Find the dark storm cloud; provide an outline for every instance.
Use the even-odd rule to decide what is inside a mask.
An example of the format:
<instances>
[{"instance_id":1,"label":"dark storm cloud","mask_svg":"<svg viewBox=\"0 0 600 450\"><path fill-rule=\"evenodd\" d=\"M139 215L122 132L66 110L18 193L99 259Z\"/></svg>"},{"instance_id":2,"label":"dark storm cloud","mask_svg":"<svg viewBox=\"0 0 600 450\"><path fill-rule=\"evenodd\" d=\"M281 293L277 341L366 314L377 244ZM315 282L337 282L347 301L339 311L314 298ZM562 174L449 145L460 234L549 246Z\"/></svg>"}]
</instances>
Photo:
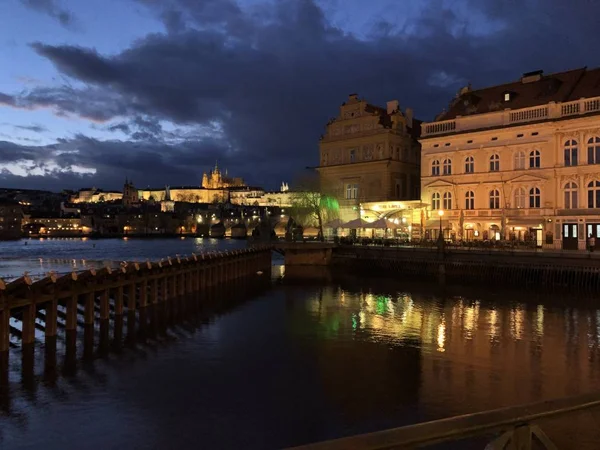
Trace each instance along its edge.
<instances>
[{"instance_id":1,"label":"dark storm cloud","mask_svg":"<svg viewBox=\"0 0 600 450\"><path fill-rule=\"evenodd\" d=\"M58 1L52 0L20 0L23 5L31 9L50 16L58 21L63 27L73 27L75 18L72 13L66 9L60 7Z\"/></svg>"},{"instance_id":2,"label":"dark storm cloud","mask_svg":"<svg viewBox=\"0 0 600 450\"><path fill-rule=\"evenodd\" d=\"M600 3L574 0L572 8L558 0L525 0L521 1L465 0L452 2L432 1L402 26L381 20L362 38L334 27L314 0L283 0L245 12L232 0L138 0L162 19L167 32L148 35L117 55L102 55L92 49L66 45L32 44L37 53L51 61L63 73L85 84L85 88L36 88L15 96L0 93L0 104L25 108L48 107L63 115L73 114L99 121L116 120L107 129L128 134L131 142L86 140L82 137L61 144L78 145L79 152L68 157L87 167L98 167L97 186L113 182L112 174L127 171L141 183L198 183L199 171L214 163L215 157L229 166L230 173L246 177L250 182L273 187L290 178L299 169L317 162L318 139L327 121L352 91L379 105L396 98L403 107L412 106L418 118L430 120L445 107L460 87L470 81L478 87L517 79L522 72L541 68L553 72L597 63L591 50L600 44L600 34L595 33ZM389 18L405 14L400 3L391 3ZM163 122L170 122L183 129L165 132ZM193 128L213 128L207 136Z\"/></svg>"},{"instance_id":3,"label":"dark storm cloud","mask_svg":"<svg viewBox=\"0 0 600 450\"><path fill-rule=\"evenodd\" d=\"M42 133L47 131L49 130L45 127L41 125L35 124L31 125L15 125L15 128L18 129L27 131L31 131L37 133Z\"/></svg>"},{"instance_id":4,"label":"dark storm cloud","mask_svg":"<svg viewBox=\"0 0 600 450\"><path fill-rule=\"evenodd\" d=\"M11 96L0 92L0 103L22 109L50 108L59 116L68 116L72 114L97 122L104 122L114 117L127 114L135 108L135 100L125 103L120 95L107 90L93 87L78 88L66 85L59 87L37 87L24 91L17 96Z\"/></svg>"},{"instance_id":5,"label":"dark storm cloud","mask_svg":"<svg viewBox=\"0 0 600 450\"><path fill-rule=\"evenodd\" d=\"M0 105L12 106L16 106L16 102L15 97L7 94L4 94L0 92Z\"/></svg>"}]
</instances>

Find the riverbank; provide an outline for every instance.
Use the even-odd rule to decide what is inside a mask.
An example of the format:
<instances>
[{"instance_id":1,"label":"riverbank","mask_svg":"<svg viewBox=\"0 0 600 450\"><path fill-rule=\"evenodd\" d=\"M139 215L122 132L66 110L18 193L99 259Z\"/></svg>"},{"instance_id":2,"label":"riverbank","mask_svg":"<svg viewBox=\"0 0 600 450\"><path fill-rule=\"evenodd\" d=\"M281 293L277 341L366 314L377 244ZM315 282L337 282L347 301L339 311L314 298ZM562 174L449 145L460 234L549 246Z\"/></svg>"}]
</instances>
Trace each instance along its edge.
<instances>
[{"instance_id":1,"label":"riverbank","mask_svg":"<svg viewBox=\"0 0 600 450\"><path fill-rule=\"evenodd\" d=\"M357 269L367 274L382 271L398 277L414 278L424 280L435 280L442 283L469 284L487 284L525 288L561 289L594 292L600 289L600 253L564 252L485 250L448 249L441 250L430 248L406 247L355 247L343 246L333 249L332 264L336 266Z\"/></svg>"}]
</instances>

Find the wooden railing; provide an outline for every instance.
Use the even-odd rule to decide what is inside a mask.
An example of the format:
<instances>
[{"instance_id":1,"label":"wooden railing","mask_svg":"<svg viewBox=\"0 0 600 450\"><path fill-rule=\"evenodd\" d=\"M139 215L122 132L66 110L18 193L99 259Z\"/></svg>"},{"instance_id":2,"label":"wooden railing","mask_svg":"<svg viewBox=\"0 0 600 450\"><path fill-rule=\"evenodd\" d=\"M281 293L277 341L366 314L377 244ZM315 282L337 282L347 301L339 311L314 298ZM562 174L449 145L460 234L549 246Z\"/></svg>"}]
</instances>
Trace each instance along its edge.
<instances>
[{"instance_id":1,"label":"wooden railing","mask_svg":"<svg viewBox=\"0 0 600 450\"><path fill-rule=\"evenodd\" d=\"M578 411L588 410L600 406L600 393L593 393L583 395L547 401L526 405L516 406L460 416L413 425L312 444L294 448L298 450L340 450L344 449L363 450L375 450L412 448L450 442L497 433L502 433L490 442L485 449L517 448L521 450L530 450L534 448L555 449L557 448L535 422L541 419L559 417ZM532 446L535 439L541 446Z\"/></svg>"}]
</instances>

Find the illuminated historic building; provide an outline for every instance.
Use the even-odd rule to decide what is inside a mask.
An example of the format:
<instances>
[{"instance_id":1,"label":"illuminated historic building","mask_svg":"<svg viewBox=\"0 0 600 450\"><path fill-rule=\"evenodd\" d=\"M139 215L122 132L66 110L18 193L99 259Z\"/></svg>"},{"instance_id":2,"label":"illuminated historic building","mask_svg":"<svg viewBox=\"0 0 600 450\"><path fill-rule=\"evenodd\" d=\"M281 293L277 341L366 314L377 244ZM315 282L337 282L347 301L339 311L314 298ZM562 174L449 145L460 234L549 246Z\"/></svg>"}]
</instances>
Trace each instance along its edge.
<instances>
[{"instance_id":1,"label":"illuminated historic building","mask_svg":"<svg viewBox=\"0 0 600 450\"><path fill-rule=\"evenodd\" d=\"M139 197L138 192L134 185L133 185L132 181L126 179L124 186L123 194L122 198L124 207L130 207L135 204L139 203Z\"/></svg>"},{"instance_id":2,"label":"illuminated historic building","mask_svg":"<svg viewBox=\"0 0 600 450\"><path fill-rule=\"evenodd\" d=\"M320 140L320 163L318 169L322 191L337 198L339 202L341 219L350 220L359 217L359 204L366 202L380 202L394 200L418 200L420 193L419 173L420 159L420 147L417 141L420 130L420 121L413 118L412 110L407 108L402 112L397 101L387 102L387 108L376 107L352 93L347 101L341 105L338 117L331 119L327 125L325 134Z\"/></svg>"},{"instance_id":3,"label":"illuminated historic building","mask_svg":"<svg viewBox=\"0 0 600 450\"><path fill-rule=\"evenodd\" d=\"M93 187L91 188L85 188L81 189L74 195L70 199L70 203L96 203L118 201L123 198L123 193L118 191L106 191Z\"/></svg>"},{"instance_id":4,"label":"illuminated historic building","mask_svg":"<svg viewBox=\"0 0 600 450\"><path fill-rule=\"evenodd\" d=\"M600 69L589 70L583 68L545 76L542 71L526 73L516 82L475 90L468 86L460 90L446 111L441 113L433 122L422 124L422 157L421 166L422 200L430 205L429 236L436 237L439 220L438 211L443 211L443 228L446 236L467 239L519 239L530 238L539 244L570 249L585 248L587 236L600 237Z\"/></svg>"},{"instance_id":5,"label":"illuminated historic building","mask_svg":"<svg viewBox=\"0 0 600 450\"><path fill-rule=\"evenodd\" d=\"M170 195L170 201L177 202L202 203L220 203L227 202L230 197L230 189L244 187L244 182L242 178L236 177L228 177L226 172L223 176L216 164L215 168L208 173L203 173L202 186L173 186L169 187ZM158 189L147 188L138 191L139 198L147 201L152 200L157 202L161 202L167 200L167 188L156 188Z\"/></svg>"},{"instance_id":6,"label":"illuminated historic building","mask_svg":"<svg viewBox=\"0 0 600 450\"><path fill-rule=\"evenodd\" d=\"M208 173L203 173L202 183L202 187L206 189L219 189L231 187L237 187L244 186L244 182L242 178L237 177L237 178L228 177L226 169L225 174L226 175L222 175L219 169L217 164L215 164L215 168Z\"/></svg>"}]
</instances>

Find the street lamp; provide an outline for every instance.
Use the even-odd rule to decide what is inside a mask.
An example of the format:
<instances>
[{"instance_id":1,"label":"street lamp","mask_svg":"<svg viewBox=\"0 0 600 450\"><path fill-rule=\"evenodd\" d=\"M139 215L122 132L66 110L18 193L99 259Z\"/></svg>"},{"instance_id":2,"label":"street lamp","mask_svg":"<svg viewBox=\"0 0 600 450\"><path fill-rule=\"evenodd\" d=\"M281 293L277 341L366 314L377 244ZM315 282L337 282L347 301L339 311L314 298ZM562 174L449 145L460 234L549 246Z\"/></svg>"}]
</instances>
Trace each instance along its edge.
<instances>
[{"instance_id":1,"label":"street lamp","mask_svg":"<svg viewBox=\"0 0 600 450\"><path fill-rule=\"evenodd\" d=\"M439 235L438 240L441 244L443 241L443 236L442 221L444 213L443 209L438 211L439 219Z\"/></svg>"}]
</instances>

